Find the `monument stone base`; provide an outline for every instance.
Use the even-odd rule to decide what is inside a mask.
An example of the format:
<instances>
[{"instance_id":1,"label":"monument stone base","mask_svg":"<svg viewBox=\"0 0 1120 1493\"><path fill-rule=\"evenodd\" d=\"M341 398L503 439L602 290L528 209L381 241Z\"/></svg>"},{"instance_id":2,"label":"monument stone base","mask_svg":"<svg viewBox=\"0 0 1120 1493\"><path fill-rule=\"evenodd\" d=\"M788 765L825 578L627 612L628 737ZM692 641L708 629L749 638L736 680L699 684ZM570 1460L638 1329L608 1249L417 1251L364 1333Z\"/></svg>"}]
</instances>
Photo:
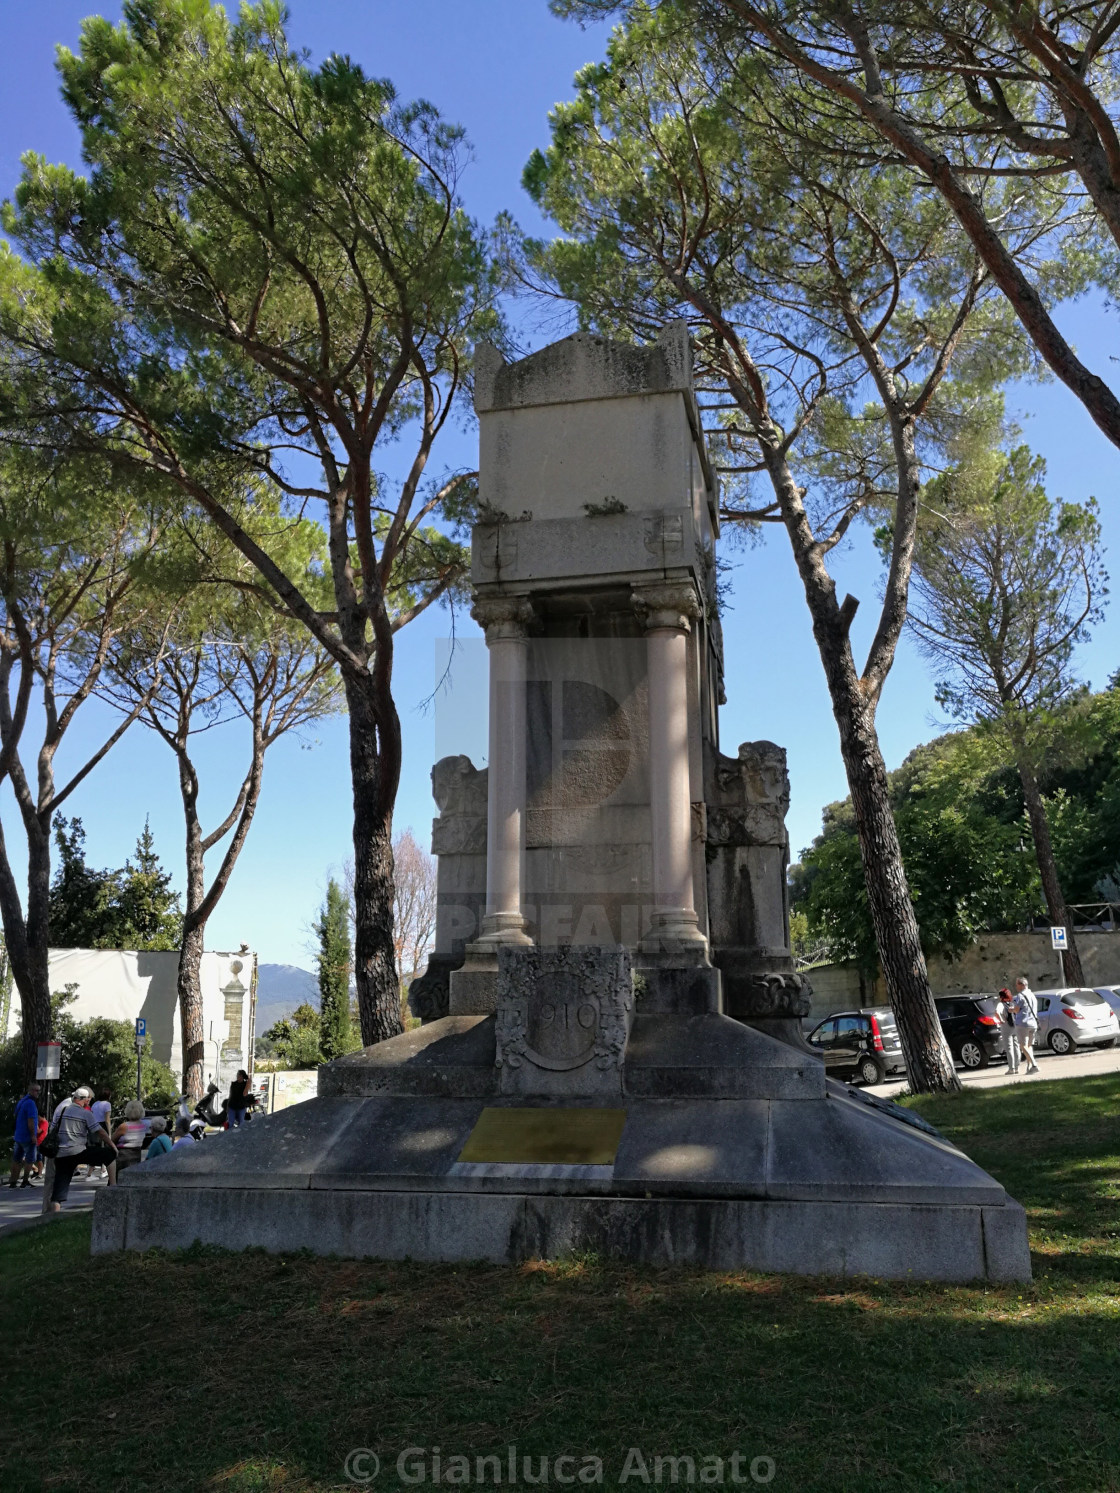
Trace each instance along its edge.
<instances>
[{"instance_id":1,"label":"monument stone base","mask_svg":"<svg viewBox=\"0 0 1120 1493\"><path fill-rule=\"evenodd\" d=\"M819 1059L710 1009L685 1008L698 973L642 968L632 981L626 951L517 949L500 955L496 1015L451 1016L323 1067L316 1099L130 1170L94 1204L93 1251L182 1247L197 1241L227 1247L433 1261L517 1262L587 1251L644 1263L949 1281L1030 1279L1025 1214L1002 1187L953 1146L899 1109L825 1078Z\"/></svg>"}]
</instances>

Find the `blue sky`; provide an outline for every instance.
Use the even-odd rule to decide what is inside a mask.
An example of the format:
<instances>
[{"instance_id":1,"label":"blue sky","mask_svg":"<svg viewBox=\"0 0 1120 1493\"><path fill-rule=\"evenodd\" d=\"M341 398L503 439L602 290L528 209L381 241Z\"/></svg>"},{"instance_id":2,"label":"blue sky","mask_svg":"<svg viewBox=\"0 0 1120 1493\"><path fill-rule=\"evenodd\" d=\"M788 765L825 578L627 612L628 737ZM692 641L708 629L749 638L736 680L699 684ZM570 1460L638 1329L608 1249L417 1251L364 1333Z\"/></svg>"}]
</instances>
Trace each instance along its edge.
<instances>
[{"instance_id":1,"label":"blue sky","mask_svg":"<svg viewBox=\"0 0 1120 1493\"><path fill-rule=\"evenodd\" d=\"M547 110L571 94L575 69L601 56L607 28L580 29L552 18L544 0L363 0L293 0L290 34L317 58L330 51L347 52L375 75L391 77L403 97L425 96L466 128L476 156L462 183L467 207L483 223L507 209L531 232L546 229L518 183L530 150L547 141ZM722 750L734 754L739 741L767 738L787 746L792 784L790 827L794 854L818 831L822 806L846 793L836 734L816 647L784 532L777 529L756 549L736 552L733 590L724 623L728 703L721 712ZM328 876L349 854L350 802L345 721L326 722L307 740L282 742L269 754L261 807L230 887L209 926L208 946L223 949L247 940L266 961L308 964L313 920ZM445 611L426 616L399 635L395 675L405 738L405 763L396 821L426 843L432 811L428 772L437 753L466 750L479 759L484 733L484 648L469 616L456 617L456 635L469 642L452 670L453 692L432 702L436 679L443 675L450 621ZM8 0L0 23L0 196L11 192L26 148L79 164L77 135L59 97L52 59L56 43L76 46L80 20L97 7L86 0L17 5ZM68 809L84 818L91 862L120 865L148 815L166 866L180 879L182 822L173 758L150 734L135 728L71 799ZM1013 387L1008 400L1032 446L1048 459L1050 490L1072 500L1094 494L1101 502L1107 545L1120 533L1117 455L1067 391L1054 383ZM928 673L912 644L905 639L879 708L880 737L889 767L941 728ZM1094 300L1063 308L1058 318L1086 361L1115 385L1116 315ZM236 731L214 732L199 754L204 816L219 821L243 769ZM871 641L879 592L879 567L862 536L833 558L838 584L863 600L853 631L857 649ZM1120 661L1120 623L1113 609L1079 659L1083 677L1100 687ZM67 757L74 761L111 725L105 709L83 712ZM452 432L439 458L449 467L476 462L475 432ZM11 852L23 842L10 795L3 791L0 806ZM120 7L103 4L100 12L116 18Z\"/></svg>"}]
</instances>

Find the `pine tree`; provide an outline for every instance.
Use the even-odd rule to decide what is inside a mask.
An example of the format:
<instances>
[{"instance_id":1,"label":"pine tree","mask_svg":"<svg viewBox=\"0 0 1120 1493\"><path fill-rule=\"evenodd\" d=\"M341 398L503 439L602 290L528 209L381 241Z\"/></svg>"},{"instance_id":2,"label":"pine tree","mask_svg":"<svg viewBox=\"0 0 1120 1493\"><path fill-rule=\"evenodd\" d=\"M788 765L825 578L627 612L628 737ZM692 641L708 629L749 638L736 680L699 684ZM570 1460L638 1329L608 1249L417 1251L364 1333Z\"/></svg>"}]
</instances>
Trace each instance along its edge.
<instances>
[{"instance_id":1,"label":"pine tree","mask_svg":"<svg viewBox=\"0 0 1120 1493\"><path fill-rule=\"evenodd\" d=\"M169 950L178 948L181 942L183 921L178 894L171 890L171 874L164 871L155 848L148 818L137 842L133 860L126 861L117 902L119 946L137 950Z\"/></svg>"},{"instance_id":2,"label":"pine tree","mask_svg":"<svg viewBox=\"0 0 1120 1493\"><path fill-rule=\"evenodd\" d=\"M315 928L319 939L318 974L320 997L320 1044L324 1060L329 1061L352 1049L349 985L352 960L349 927L349 901L341 886L332 878L328 882L326 897Z\"/></svg>"}]
</instances>

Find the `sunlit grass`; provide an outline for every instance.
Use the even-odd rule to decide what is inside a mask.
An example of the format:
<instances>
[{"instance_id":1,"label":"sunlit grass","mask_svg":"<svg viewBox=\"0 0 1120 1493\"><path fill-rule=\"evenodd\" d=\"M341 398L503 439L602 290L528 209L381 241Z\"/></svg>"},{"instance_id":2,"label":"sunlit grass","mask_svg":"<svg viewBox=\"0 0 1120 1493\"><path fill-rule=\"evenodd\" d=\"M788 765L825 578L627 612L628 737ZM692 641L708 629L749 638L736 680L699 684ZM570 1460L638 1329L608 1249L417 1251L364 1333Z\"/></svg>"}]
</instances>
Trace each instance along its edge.
<instances>
[{"instance_id":1,"label":"sunlit grass","mask_svg":"<svg viewBox=\"0 0 1120 1493\"><path fill-rule=\"evenodd\" d=\"M594 1453L603 1457L605 1486L616 1486L627 1447L668 1455L774 1457L776 1489L1120 1490L1120 1078L1106 1077L1012 1087L912 1103L1004 1183L1029 1211L1036 1279L1030 1286L955 1286L797 1279L745 1273L633 1269L589 1256L548 1265L435 1267L189 1250L179 1254L88 1258L88 1221L71 1219L0 1241L0 1392L5 1420L0 1485L6 1493L29 1489L302 1493L349 1487L343 1461L355 1446L375 1449L384 1464L375 1489L400 1487L393 1460L408 1445L476 1455ZM107 1410L90 1409L90 1376L107 1386Z\"/></svg>"}]
</instances>

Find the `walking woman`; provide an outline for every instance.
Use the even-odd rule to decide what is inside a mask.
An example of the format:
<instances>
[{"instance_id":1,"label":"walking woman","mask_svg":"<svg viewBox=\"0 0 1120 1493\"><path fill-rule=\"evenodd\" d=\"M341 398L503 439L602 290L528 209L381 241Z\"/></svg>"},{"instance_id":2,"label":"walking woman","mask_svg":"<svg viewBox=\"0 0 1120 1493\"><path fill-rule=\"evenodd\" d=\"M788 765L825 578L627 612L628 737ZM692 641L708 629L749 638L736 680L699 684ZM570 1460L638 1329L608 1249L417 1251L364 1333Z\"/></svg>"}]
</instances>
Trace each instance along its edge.
<instances>
[{"instance_id":1,"label":"walking woman","mask_svg":"<svg viewBox=\"0 0 1120 1493\"><path fill-rule=\"evenodd\" d=\"M1027 1074L1036 1074L1040 1071L1035 1061L1033 1049L1038 1030L1037 1008L1037 1000L1030 988L1027 977L1021 976L1016 981L1016 994L1013 1000L1013 1008L1016 1032L1023 1058L1027 1061Z\"/></svg>"}]
</instances>

